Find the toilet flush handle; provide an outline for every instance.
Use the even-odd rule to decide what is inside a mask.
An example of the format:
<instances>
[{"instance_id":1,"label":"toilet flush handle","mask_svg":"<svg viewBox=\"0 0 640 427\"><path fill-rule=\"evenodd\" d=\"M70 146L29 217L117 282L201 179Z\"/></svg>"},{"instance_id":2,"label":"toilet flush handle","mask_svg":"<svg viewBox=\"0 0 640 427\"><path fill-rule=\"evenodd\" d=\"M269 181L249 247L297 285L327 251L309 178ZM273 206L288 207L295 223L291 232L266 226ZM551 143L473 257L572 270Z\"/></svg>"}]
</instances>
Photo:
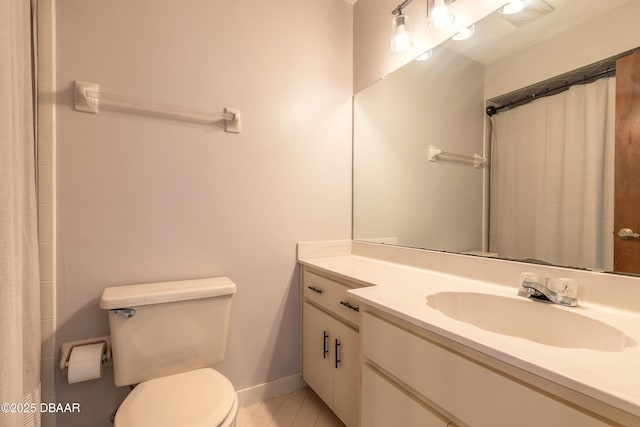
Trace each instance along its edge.
<instances>
[{"instance_id":1,"label":"toilet flush handle","mask_svg":"<svg viewBox=\"0 0 640 427\"><path fill-rule=\"evenodd\" d=\"M110 312L124 316L125 318L129 318L133 317L136 313L136 310L132 308L121 308L119 309L114 309L110 310Z\"/></svg>"}]
</instances>

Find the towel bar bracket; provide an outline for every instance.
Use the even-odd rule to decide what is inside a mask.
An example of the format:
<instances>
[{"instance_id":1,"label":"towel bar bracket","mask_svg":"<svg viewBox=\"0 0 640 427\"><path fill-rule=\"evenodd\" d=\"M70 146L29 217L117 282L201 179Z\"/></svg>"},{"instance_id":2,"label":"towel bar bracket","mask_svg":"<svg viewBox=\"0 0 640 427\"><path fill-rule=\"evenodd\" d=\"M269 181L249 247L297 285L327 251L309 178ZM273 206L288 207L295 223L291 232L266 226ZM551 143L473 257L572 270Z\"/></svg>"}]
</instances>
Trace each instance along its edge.
<instances>
[{"instance_id":1,"label":"towel bar bracket","mask_svg":"<svg viewBox=\"0 0 640 427\"><path fill-rule=\"evenodd\" d=\"M99 107L98 98L88 97L88 91L99 92L99 84L80 81L75 81L74 90L74 104L75 110L85 112L97 114L99 111Z\"/></svg>"}]
</instances>

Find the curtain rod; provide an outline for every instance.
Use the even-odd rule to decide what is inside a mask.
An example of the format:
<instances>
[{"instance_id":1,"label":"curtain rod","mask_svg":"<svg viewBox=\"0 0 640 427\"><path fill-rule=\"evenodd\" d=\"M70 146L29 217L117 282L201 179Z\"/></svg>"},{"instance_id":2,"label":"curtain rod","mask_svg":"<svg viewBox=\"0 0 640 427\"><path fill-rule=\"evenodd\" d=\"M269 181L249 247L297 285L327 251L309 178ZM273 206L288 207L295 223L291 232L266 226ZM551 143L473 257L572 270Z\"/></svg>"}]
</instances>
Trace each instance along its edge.
<instances>
[{"instance_id":1,"label":"curtain rod","mask_svg":"<svg viewBox=\"0 0 640 427\"><path fill-rule=\"evenodd\" d=\"M489 118L503 110L513 108L527 103L539 98L556 94L568 89L572 86L579 84L585 84L591 81L594 81L600 78L615 74L616 69L613 67L591 75L584 75L584 77L578 80L571 82L567 81L563 84L553 88L548 88L538 93L527 95L522 98L500 106L490 106L486 107L486 112Z\"/></svg>"}]
</instances>

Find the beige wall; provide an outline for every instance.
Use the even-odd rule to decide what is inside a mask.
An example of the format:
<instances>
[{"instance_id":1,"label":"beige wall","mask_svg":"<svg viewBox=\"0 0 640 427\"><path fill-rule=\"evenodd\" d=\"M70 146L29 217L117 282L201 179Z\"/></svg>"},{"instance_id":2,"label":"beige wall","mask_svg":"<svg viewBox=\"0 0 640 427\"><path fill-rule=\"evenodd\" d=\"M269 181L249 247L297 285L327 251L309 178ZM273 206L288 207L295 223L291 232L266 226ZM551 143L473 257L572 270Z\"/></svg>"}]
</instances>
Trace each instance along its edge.
<instances>
[{"instance_id":1,"label":"beige wall","mask_svg":"<svg viewBox=\"0 0 640 427\"><path fill-rule=\"evenodd\" d=\"M108 334L107 315L97 307L104 286L226 275L239 285L233 304L229 345L225 362L218 367L240 389L299 373L299 300L295 250L296 241L350 238L351 170L352 6L342 0L249 2L142 0L89 1L59 0L57 7L58 274L57 305L57 342ZM73 111L71 89L73 79L97 82L105 92L220 112L224 106L240 108L244 127L240 135L224 133L220 128L107 111L95 115ZM125 390L115 390L111 370L100 380L70 386L57 374L57 401L82 403L81 416L58 415L58 426L109 426L108 417Z\"/></svg>"}]
</instances>

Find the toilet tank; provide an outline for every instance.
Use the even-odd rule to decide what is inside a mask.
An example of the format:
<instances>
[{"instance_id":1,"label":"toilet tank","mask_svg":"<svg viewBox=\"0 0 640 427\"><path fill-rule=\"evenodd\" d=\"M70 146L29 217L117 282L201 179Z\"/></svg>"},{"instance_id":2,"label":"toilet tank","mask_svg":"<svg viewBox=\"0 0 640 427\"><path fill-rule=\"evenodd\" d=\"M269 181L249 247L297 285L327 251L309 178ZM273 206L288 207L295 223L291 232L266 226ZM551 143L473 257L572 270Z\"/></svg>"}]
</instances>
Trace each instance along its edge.
<instances>
[{"instance_id":1,"label":"toilet tank","mask_svg":"<svg viewBox=\"0 0 640 427\"><path fill-rule=\"evenodd\" d=\"M232 295L236 290L236 286L227 276L203 279L109 287L104 290L99 307L108 311L112 347L115 385L122 386L139 383L151 379L214 365L224 360Z\"/></svg>"}]
</instances>

